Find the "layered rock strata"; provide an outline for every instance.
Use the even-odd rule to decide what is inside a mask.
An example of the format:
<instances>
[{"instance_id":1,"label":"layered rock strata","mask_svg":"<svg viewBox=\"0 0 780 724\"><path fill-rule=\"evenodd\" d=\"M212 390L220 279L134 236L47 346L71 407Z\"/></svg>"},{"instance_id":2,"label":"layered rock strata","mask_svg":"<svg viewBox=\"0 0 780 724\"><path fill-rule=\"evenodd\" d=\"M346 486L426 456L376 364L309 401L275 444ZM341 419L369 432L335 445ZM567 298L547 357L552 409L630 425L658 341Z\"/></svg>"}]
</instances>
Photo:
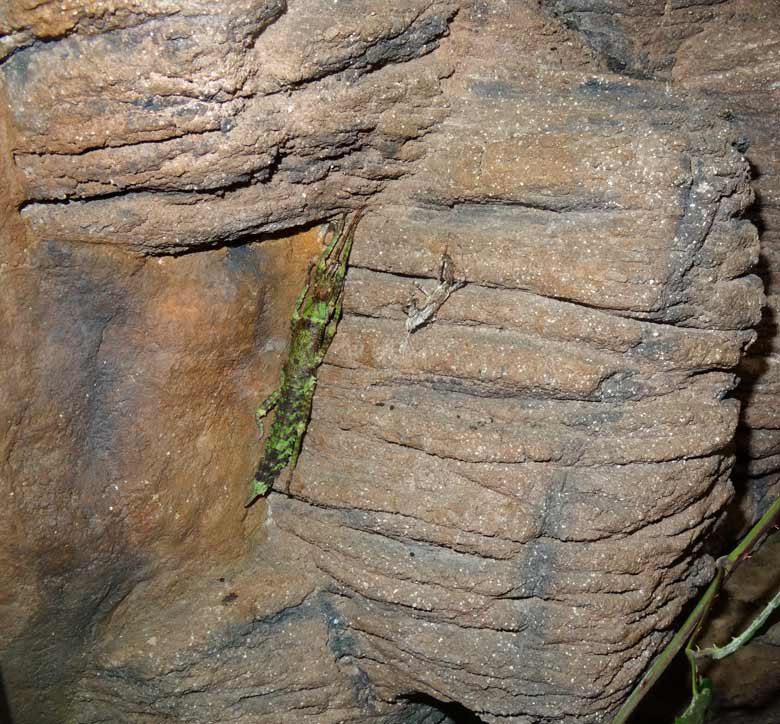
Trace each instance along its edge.
<instances>
[{"instance_id":1,"label":"layered rock strata","mask_svg":"<svg viewBox=\"0 0 780 724\"><path fill-rule=\"evenodd\" d=\"M2 671L17 722L177 721L294 722L598 721L616 709L712 566L704 543L728 504L739 403L729 393L763 304L756 228L741 217L753 199L740 131L719 107L696 92L619 68L559 7L413 0L397 3L254 2L77 4L66 21L47 3L5 17L2 74L4 104L4 324L13 363L3 369L7 435L2 467L10 488L2 566L17 583L4 595ZM287 496L276 494L242 518L246 484L260 451L252 410L274 386L285 350L289 313L318 243L314 223L368 202L369 209L357 232L341 325L320 376L309 432ZM430 291L446 251L463 282L427 327L407 336L405 307L417 284Z\"/></svg>"}]
</instances>

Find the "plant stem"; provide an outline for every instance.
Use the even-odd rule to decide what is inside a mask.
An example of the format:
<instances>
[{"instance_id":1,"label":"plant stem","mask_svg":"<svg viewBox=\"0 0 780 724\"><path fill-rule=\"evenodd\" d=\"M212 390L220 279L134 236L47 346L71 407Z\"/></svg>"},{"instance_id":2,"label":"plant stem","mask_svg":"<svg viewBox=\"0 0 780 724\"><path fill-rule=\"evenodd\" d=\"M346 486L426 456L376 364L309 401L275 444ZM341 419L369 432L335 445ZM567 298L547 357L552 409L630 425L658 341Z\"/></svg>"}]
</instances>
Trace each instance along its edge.
<instances>
[{"instance_id":1,"label":"plant stem","mask_svg":"<svg viewBox=\"0 0 780 724\"><path fill-rule=\"evenodd\" d=\"M656 659L651 667L642 678L623 705L613 720L611 724L623 724L634 711L642 699L669 665L673 659L694 632L708 609L718 590L724 574L724 567L719 564L716 576L710 584L692 612L670 642Z\"/></svg>"},{"instance_id":2,"label":"plant stem","mask_svg":"<svg viewBox=\"0 0 780 724\"><path fill-rule=\"evenodd\" d=\"M716 576L707 588L694 609L674 636L636 686L613 719L611 724L624 724L637 707L645 695L669 665L675 656L696 631L708 612L709 608L721 585L737 568L742 561L746 559L759 540L767 533L780 517L780 497L769 508L728 556L718 559Z\"/></svg>"},{"instance_id":3,"label":"plant stem","mask_svg":"<svg viewBox=\"0 0 780 724\"><path fill-rule=\"evenodd\" d=\"M774 610L780 607L780 592L779 590L762 611L751 623L742 634L735 638L729 643L721 647L714 646L709 648L703 649L696 652L696 657L708 656L715 660L720 660L730 655L747 643L763 625Z\"/></svg>"}]
</instances>

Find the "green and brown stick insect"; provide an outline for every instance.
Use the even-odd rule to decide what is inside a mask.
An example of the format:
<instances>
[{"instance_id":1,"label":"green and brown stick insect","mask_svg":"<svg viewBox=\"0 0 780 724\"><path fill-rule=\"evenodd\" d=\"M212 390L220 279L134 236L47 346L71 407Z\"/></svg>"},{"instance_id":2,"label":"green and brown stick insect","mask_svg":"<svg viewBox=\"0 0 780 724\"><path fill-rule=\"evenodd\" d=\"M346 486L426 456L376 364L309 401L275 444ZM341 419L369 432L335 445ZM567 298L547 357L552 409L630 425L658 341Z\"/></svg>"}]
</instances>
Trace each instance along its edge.
<instances>
[{"instance_id":1,"label":"green and brown stick insect","mask_svg":"<svg viewBox=\"0 0 780 724\"><path fill-rule=\"evenodd\" d=\"M307 282L296 303L291 322L292 336L287 360L283 368L279 387L261 404L256 413L256 419L262 431L262 419L273 409L277 410L265 446L264 455L251 482L249 497L245 505L249 507L260 497L270 492L279 476L288 464L294 469L300 452L303 438L309 421L317 379L317 371L334 337L341 314L345 277L355 229L364 211L362 207L349 219L346 213L336 227L330 226L325 234L326 246L318 261L310 270Z\"/></svg>"}]
</instances>

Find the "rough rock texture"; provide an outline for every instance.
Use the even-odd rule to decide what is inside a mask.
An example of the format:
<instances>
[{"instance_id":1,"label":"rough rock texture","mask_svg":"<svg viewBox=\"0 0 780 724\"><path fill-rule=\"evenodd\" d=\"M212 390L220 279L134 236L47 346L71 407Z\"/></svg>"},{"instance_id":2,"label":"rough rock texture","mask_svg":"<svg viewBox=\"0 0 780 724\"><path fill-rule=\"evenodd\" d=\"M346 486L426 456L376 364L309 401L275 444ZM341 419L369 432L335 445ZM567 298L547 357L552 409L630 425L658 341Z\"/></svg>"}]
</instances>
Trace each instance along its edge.
<instances>
[{"instance_id":1,"label":"rough rock texture","mask_svg":"<svg viewBox=\"0 0 780 724\"><path fill-rule=\"evenodd\" d=\"M741 382L736 395L743 404L737 436L737 464L734 478L737 494L731 513L733 534L745 529L780 493L780 421L778 399L780 392L780 345L777 322L780 300L780 160L778 145L780 134L780 9L774 0L732 0L725 2L626 3L622 2L595 3L590 0L549 3L569 25L583 32L591 44L607 53L611 64L634 76L663 79L674 92L702 95L727 118L738 133L738 146L751 165L752 184L757 199L747 213L762 234L758 270L767 295L756 342L739 368ZM726 715L725 708L745 706L744 691L762 692L744 721L780 721L780 688L778 684L776 648L769 644L755 646L739 656L751 659L748 667L740 661L719 663L718 688L722 688L728 676L735 677L720 700L724 710L717 714L717 721L739 720L739 710ZM757 578L748 588L772 589L780 584L775 567L767 572L754 563L742 576ZM740 606L725 611L713 628L733 629L745 612ZM779 638L780 630L776 625L769 637Z\"/></svg>"},{"instance_id":2,"label":"rough rock texture","mask_svg":"<svg viewBox=\"0 0 780 724\"><path fill-rule=\"evenodd\" d=\"M712 568L705 541L729 503L739 402L729 395L764 302L761 279L749 273L760 255L756 228L740 216L752 201L744 134L755 130L762 233L763 276L772 297L777 166L771 154L770 66L753 84L724 78L700 44L708 36L743 59L730 25L759 7L775 18L770 2L482 2L423 0L388 1L129 2L13 3L2 11L0 235L3 445L0 571L15 584L0 591L0 668L14 722L463 722L598 721L616 709ZM319 381L312 420L289 492L242 513L248 479L261 451L251 412L275 384L286 343L289 314L317 245L316 222L367 202L370 209L357 231L342 323ZM750 433L753 512L775 480L777 422L769 374L744 385L743 437ZM465 281L429 326L407 339L403 312L416 280L431 289L446 249ZM771 369L771 318L764 318L748 369Z\"/></svg>"},{"instance_id":3,"label":"rough rock texture","mask_svg":"<svg viewBox=\"0 0 780 724\"><path fill-rule=\"evenodd\" d=\"M768 295L757 338L740 370L741 384L737 396L744 403L738 438L739 458L737 481L744 519L750 520L780 492L780 427L776 403L780 373L777 367L778 249L780 238L780 162L777 149L780 121L777 105L780 89L780 35L777 3L772 0L703 0L675 2L632 2L628 0L553 0L544 4L609 58L608 63L631 76L661 80L671 92L701 96L733 125L738 134L737 146L751 164L751 175L757 198L747 213L761 233L761 253L758 271Z\"/></svg>"},{"instance_id":4,"label":"rough rock texture","mask_svg":"<svg viewBox=\"0 0 780 724\"><path fill-rule=\"evenodd\" d=\"M746 3L737 3L710 25L694 45L693 41L680 49L676 83L707 94L726 109L748 148L745 153L751 167L757 199L750 213L761 234L761 255L758 270L765 287L767 299L758 331L759 338L739 371L742 381L738 394L744 405L738 437L740 464L736 482L747 503L745 517L749 520L780 494L780 419L777 402L780 391L780 345L777 322L780 303L780 155L777 148L780 135L780 29L776 23L778 4L770 2ZM727 46L726 39L736 33L741 40L740 49ZM698 49L704 45L720 49L719 53L709 57Z\"/></svg>"}]
</instances>

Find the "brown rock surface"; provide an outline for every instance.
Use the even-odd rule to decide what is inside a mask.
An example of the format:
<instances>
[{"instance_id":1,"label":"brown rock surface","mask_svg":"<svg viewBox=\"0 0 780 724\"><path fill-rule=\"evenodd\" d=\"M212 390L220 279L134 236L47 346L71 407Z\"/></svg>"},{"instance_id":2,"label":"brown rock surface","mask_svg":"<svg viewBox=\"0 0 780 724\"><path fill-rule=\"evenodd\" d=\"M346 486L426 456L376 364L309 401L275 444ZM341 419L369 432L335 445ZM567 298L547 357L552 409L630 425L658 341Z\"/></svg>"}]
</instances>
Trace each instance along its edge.
<instances>
[{"instance_id":1,"label":"brown rock surface","mask_svg":"<svg viewBox=\"0 0 780 724\"><path fill-rule=\"evenodd\" d=\"M767 293L767 301L759 328L759 338L741 368L742 383L738 394L744 404L738 440L740 445L740 472L737 481L746 498L746 517L750 519L780 493L780 419L777 400L780 387L779 344L777 330L777 318L780 301L778 294L780 231L780 157L777 146L780 135L780 114L777 104L780 93L780 30L776 22L778 8L776 2L742 2L727 3L716 20L709 24L701 35L680 47L674 78L678 85L711 95L726 109L748 146L746 156L751 165L757 201L750 213L761 232L761 257L759 271ZM739 47L727 44L726 39L736 33L740 38ZM713 53L700 52L703 46L719 49Z\"/></svg>"},{"instance_id":2,"label":"brown rock surface","mask_svg":"<svg viewBox=\"0 0 780 724\"><path fill-rule=\"evenodd\" d=\"M767 294L756 343L741 366L738 398L744 403L738 436L739 454L737 482L744 518L752 521L769 500L780 494L780 422L777 417L778 371L777 359L778 245L780 238L780 169L777 148L780 126L777 104L780 81L778 6L774 0L699 0L695 2L645 3L619 0L597 3L592 0L551 1L545 4L551 12L578 29L589 42L607 55L610 64L633 76L663 80L674 93L695 95L705 100L713 110L729 120L738 134L737 145L749 162L757 199L747 214L762 233L759 273Z\"/></svg>"},{"instance_id":3,"label":"brown rock surface","mask_svg":"<svg viewBox=\"0 0 780 724\"><path fill-rule=\"evenodd\" d=\"M704 543L728 503L738 402L728 396L763 303L755 228L739 217L752 200L739 130L690 71L678 78L671 59L694 58L698 26L712 28L733 4L702 3L639 58L622 64L576 22L577 5L406 0L400 3L298 2L76 3L61 15L52 4L13 4L2 19L2 333L10 363L2 367L3 480L10 493L0 521L2 575L15 581L0 597L2 675L17 722L463 722L470 711L483 722L598 721L617 707L712 567ZM241 514L247 480L260 453L251 411L273 387L284 355L289 314L318 241L312 224L368 200L370 208L357 234L341 326L321 375L309 430L289 492ZM442 307L435 322L407 339L403 310L416 280L430 289L446 248L467 284ZM626 1L628 21L608 26L629 50L654 14ZM759 421L772 460L771 422ZM769 124L759 97L754 116Z\"/></svg>"},{"instance_id":4,"label":"brown rock surface","mask_svg":"<svg viewBox=\"0 0 780 724\"><path fill-rule=\"evenodd\" d=\"M756 340L740 367L740 385L736 393L742 404L737 440L735 532L757 517L780 493L780 422L778 398L780 391L779 341L777 333L780 232L780 158L778 154L780 78L780 9L774 0L719 0L673 3L633 3L620 0L598 6L589 0L577 0L569 3L550 3L570 24L579 28L593 45L605 51L613 63L634 75L664 79L675 92L701 95L732 123L739 135L738 145L751 165L752 185L758 197L747 213L761 233L760 261L757 269L766 290L766 301ZM719 720L777 721L780 716L776 657L771 645L750 647L750 667L723 663L717 685L722 688L731 672L735 678L720 697ZM762 692L763 713L757 709L741 714L738 707L746 705L740 690ZM772 566L765 570L753 565L747 575L780 583ZM740 608L724 611L718 621L731 622L740 616ZM749 670L752 676L750 688L743 674ZM776 625L770 638L779 636Z\"/></svg>"}]
</instances>

